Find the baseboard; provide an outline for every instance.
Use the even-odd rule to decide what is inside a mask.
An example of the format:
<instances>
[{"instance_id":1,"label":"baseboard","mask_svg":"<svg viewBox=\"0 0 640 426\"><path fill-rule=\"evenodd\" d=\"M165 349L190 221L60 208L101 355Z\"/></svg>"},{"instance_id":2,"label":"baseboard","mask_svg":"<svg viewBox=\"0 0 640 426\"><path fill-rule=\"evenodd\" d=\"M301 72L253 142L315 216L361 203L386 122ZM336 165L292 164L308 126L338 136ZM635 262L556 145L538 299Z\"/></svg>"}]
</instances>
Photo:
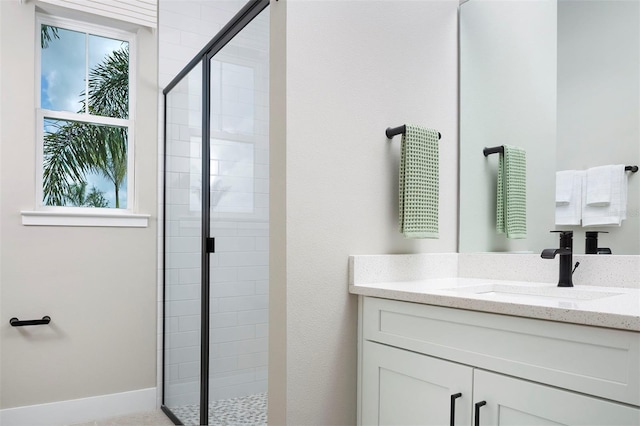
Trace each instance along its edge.
<instances>
[{"instance_id":1,"label":"baseboard","mask_svg":"<svg viewBox=\"0 0 640 426\"><path fill-rule=\"evenodd\" d=\"M156 410L156 397L157 392L156 387L132 391L64 401L5 409L0 411L0 426L35 426L39 425L54 426L61 426L98 420L140 412Z\"/></svg>"}]
</instances>

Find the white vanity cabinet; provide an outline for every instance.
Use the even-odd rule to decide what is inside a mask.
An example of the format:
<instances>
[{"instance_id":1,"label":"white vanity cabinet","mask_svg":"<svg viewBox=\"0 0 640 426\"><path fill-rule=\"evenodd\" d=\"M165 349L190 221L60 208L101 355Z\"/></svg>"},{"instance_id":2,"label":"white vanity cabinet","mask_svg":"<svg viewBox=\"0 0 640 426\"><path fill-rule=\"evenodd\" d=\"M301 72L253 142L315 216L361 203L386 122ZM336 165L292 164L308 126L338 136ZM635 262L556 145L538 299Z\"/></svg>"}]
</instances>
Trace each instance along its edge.
<instances>
[{"instance_id":1,"label":"white vanity cabinet","mask_svg":"<svg viewBox=\"0 0 640 426\"><path fill-rule=\"evenodd\" d=\"M367 297L361 297L360 324L359 421L363 425L596 425L640 425L640 333L553 322Z\"/></svg>"},{"instance_id":2,"label":"white vanity cabinet","mask_svg":"<svg viewBox=\"0 0 640 426\"><path fill-rule=\"evenodd\" d=\"M474 369L474 399L478 401L487 401L486 405L476 410L474 401L474 413L479 412L479 425L521 426L526 425L592 425L605 426L640 425L640 409L570 391L555 388L478 369Z\"/></svg>"},{"instance_id":3,"label":"white vanity cabinet","mask_svg":"<svg viewBox=\"0 0 640 426\"><path fill-rule=\"evenodd\" d=\"M473 369L466 366L365 340L363 348L362 369L362 425L449 425L451 414L450 403L453 394L455 425L469 425L471 420L469 407L471 403Z\"/></svg>"}]
</instances>

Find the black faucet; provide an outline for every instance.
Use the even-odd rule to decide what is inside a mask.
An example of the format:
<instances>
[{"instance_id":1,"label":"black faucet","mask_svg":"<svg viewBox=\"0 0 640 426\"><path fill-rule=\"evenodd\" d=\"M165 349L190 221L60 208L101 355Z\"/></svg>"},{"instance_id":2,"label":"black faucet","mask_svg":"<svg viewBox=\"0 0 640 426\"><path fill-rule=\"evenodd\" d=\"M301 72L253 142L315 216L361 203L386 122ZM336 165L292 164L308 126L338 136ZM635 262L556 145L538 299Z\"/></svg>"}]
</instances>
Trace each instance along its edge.
<instances>
[{"instance_id":1,"label":"black faucet","mask_svg":"<svg viewBox=\"0 0 640 426\"><path fill-rule=\"evenodd\" d=\"M585 254L612 254L611 249L609 248L598 248L598 233L609 233L606 231L588 231L584 234L586 235L585 244Z\"/></svg>"},{"instance_id":2,"label":"black faucet","mask_svg":"<svg viewBox=\"0 0 640 426\"><path fill-rule=\"evenodd\" d=\"M572 257L573 243L573 231L549 231L552 232L556 232L560 233L560 243L558 249L544 249L541 254L541 257L545 259L553 259L558 255L560 256L559 265L559 276L558 287L573 287L572 278L572 265L573 261Z\"/></svg>"}]
</instances>

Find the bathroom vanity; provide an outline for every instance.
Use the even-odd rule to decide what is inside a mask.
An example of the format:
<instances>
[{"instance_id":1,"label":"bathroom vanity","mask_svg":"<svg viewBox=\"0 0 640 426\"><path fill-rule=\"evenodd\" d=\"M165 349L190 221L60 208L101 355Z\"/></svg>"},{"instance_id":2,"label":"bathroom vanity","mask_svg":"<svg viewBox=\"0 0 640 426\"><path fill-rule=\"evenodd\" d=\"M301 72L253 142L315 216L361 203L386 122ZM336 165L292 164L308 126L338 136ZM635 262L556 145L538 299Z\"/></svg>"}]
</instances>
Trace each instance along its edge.
<instances>
[{"instance_id":1,"label":"bathroom vanity","mask_svg":"<svg viewBox=\"0 0 640 426\"><path fill-rule=\"evenodd\" d=\"M353 258L350 292L359 295L358 423L364 425L527 425L583 424L600 425L640 425L640 289L586 286L582 288L560 289L549 283L517 282L476 278L442 277L403 281L382 281L365 282L353 273Z\"/></svg>"}]
</instances>

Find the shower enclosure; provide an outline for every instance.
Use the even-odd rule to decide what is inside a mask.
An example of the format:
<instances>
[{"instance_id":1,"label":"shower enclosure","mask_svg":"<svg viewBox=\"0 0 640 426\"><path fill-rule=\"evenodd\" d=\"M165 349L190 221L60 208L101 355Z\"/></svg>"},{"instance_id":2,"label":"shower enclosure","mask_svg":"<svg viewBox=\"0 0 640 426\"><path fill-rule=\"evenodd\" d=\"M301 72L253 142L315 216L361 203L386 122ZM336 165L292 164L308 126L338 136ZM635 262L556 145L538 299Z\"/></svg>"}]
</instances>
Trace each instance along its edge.
<instances>
[{"instance_id":1,"label":"shower enclosure","mask_svg":"<svg viewBox=\"0 0 640 426\"><path fill-rule=\"evenodd\" d=\"M266 424L267 389L269 200L269 92L269 33L268 0L252 0L218 33L164 90L165 121L164 204L164 295L163 384L162 410L177 424L194 425L218 424Z\"/></svg>"}]
</instances>

